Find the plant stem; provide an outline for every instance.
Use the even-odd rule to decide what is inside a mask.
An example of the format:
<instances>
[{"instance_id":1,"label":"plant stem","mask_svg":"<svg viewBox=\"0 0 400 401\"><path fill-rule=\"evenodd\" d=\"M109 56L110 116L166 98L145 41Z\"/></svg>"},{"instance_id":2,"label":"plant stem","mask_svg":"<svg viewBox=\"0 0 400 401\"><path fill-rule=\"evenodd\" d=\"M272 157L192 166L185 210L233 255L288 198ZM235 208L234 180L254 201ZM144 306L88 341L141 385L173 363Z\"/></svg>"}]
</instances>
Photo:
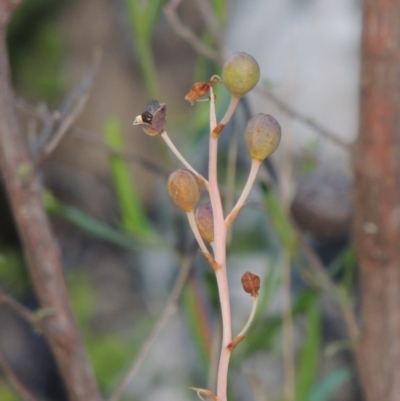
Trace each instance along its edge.
<instances>
[{"instance_id":1,"label":"plant stem","mask_svg":"<svg viewBox=\"0 0 400 401\"><path fill-rule=\"evenodd\" d=\"M228 123L231 118L233 114L236 109L237 105L239 104L240 98L239 98L232 96L231 97L231 98L229 106L224 116L220 122L220 124L225 125Z\"/></svg>"},{"instance_id":2,"label":"plant stem","mask_svg":"<svg viewBox=\"0 0 400 401\"><path fill-rule=\"evenodd\" d=\"M253 297L253 302L251 312L249 317L245 325L238 335L236 336L239 337L244 336L249 328L254 318L256 312L258 301L258 296L254 296L256 297Z\"/></svg>"},{"instance_id":3,"label":"plant stem","mask_svg":"<svg viewBox=\"0 0 400 401\"><path fill-rule=\"evenodd\" d=\"M229 228L237 216L244 205L256 178L261 162L255 159L252 159L251 169L246 183L244 188L236 204L225 220L226 222L226 226Z\"/></svg>"},{"instance_id":4,"label":"plant stem","mask_svg":"<svg viewBox=\"0 0 400 401\"><path fill-rule=\"evenodd\" d=\"M173 143L167 133L168 132L164 130L160 135L175 155L182 163L185 167L189 170L200 180L201 184L205 186L208 189L209 184L207 180L192 167L182 155Z\"/></svg>"},{"instance_id":5,"label":"plant stem","mask_svg":"<svg viewBox=\"0 0 400 401\"><path fill-rule=\"evenodd\" d=\"M213 135L213 131L217 125L213 91L210 87L210 93L211 97L210 104L210 132L209 155L209 188L210 200L212 205L214 220L214 257L220 267L216 272L216 278L221 306L222 324L222 342L217 381L217 395L218 401L227 401L227 380L230 351L228 347L232 340L231 325L231 318L229 294L226 266L226 230L221 199L218 186L217 167L218 139L218 135Z\"/></svg>"},{"instance_id":6,"label":"plant stem","mask_svg":"<svg viewBox=\"0 0 400 401\"><path fill-rule=\"evenodd\" d=\"M198 228L194 213L193 211L189 211L191 212L187 212L187 217L191 228L200 248L204 254L209 254L209 252L202 238Z\"/></svg>"}]
</instances>

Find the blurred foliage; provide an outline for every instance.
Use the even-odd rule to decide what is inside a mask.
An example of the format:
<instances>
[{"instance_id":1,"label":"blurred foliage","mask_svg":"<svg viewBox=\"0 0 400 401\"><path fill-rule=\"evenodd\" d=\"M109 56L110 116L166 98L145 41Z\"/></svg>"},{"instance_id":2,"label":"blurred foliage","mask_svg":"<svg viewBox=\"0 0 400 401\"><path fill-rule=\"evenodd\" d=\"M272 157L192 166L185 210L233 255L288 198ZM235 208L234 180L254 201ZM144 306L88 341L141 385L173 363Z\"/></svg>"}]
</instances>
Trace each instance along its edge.
<instances>
[{"instance_id":1,"label":"blurred foliage","mask_svg":"<svg viewBox=\"0 0 400 401\"><path fill-rule=\"evenodd\" d=\"M25 401L15 393L6 383L1 380L0 381L0 399L3 401Z\"/></svg>"},{"instance_id":2,"label":"blurred foliage","mask_svg":"<svg viewBox=\"0 0 400 401\"><path fill-rule=\"evenodd\" d=\"M13 79L18 88L22 89L25 97L50 101L58 100L64 91L64 87L61 77L61 71L65 49L64 43L55 20L64 7L74 0L25 0L15 14L10 24L8 32L8 43Z\"/></svg>"},{"instance_id":3,"label":"blurred foliage","mask_svg":"<svg viewBox=\"0 0 400 401\"><path fill-rule=\"evenodd\" d=\"M258 215L250 231L242 231L233 237L231 254L264 252L267 273L262 285L256 318L244 340L233 352L231 368L236 370L245 361L260 353L281 353L283 318L281 314L269 311L272 301L277 297L282 286L282 270L279 264L279 249L287 249L294 261L298 251L298 243L295 231L276 192L264 186L262 190L262 205L266 211L257 210ZM54 19L63 7L73 0L26 0L13 20L9 33L9 43L15 83L30 97L53 100L62 94L63 86L60 74L65 48ZM117 227L110 226L80 210L65 204L47 191L43 196L49 215L65 219L96 238L127 250L140 251L145 246L159 246L157 235L148 218L145 206L141 203L129 163L117 153L125 148L121 126L117 118L109 116L104 123L104 138L111 152L109 170L120 212ZM73 307L81 328L96 375L103 391L109 392L140 349L154 322L149 318L140 319L128 336L115 333L111 330L107 334L96 332L92 321L96 306L96 295L92 278L82 271L78 273L76 269L67 276ZM352 377L351 369L341 366L320 377L319 366L324 356L321 352L324 341L322 326L321 293L303 285L294 298L291 312L294 320L300 319L305 324L305 336L295 355L297 401L328 401L336 390ZM188 327L205 382L211 362L211 331L215 316L219 315L219 302L213 273L209 268L193 276L185 287L181 300ZM152 39L164 2L160 0L151 1L125 0L132 29L132 37L149 97L158 98L159 89L152 44ZM5 248L0 250L0 284L19 296L29 289L29 279L19 250ZM337 281L344 298L349 298L354 282L356 267L354 251L348 246L327 269ZM184 146L189 145L196 154L208 130L208 104L199 104L190 114L190 120ZM220 67L199 55L196 71L196 80L207 81ZM225 109L230 99L222 85L215 85L219 116ZM218 21L223 25L227 4L226 0L214 0L212 4ZM19 401L0 381L0 399L6 401ZM213 37L206 31L203 36L204 44L213 45ZM303 164L307 171L314 167L313 160ZM276 242L270 241L270 232L273 231ZM225 171L220 176L223 187Z\"/></svg>"},{"instance_id":4,"label":"blurred foliage","mask_svg":"<svg viewBox=\"0 0 400 401\"><path fill-rule=\"evenodd\" d=\"M120 206L120 211L121 225L123 229L132 234L141 237L155 236L151 231L151 227L137 193L134 183L129 163L122 157L114 153L110 158L110 169L118 202ZM111 150L116 152L125 150L120 124L117 118L113 117L108 119L105 124L105 139L107 144Z\"/></svg>"},{"instance_id":5,"label":"blurred foliage","mask_svg":"<svg viewBox=\"0 0 400 401\"><path fill-rule=\"evenodd\" d=\"M159 92L158 77L156 69L156 65L152 48L152 37L159 13L160 13L163 1L161 0L144 1L138 0L125 0L131 24L133 42L136 48L136 52L138 57L138 61L140 65L144 83L149 98L154 99L159 99Z\"/></svg>"},{"instance_id":6,"label":"blurred foliage","mask_svg":"<svg viewBox=\"0 0 400 401\"><path fill-rule=\"evenodd\" d=\"M1 287L13 294L14 296L21 297L30 289L30 283L29 276L27 271L20 251L18 248L8 247L4 247L2 250L0 247L0 279Z\"/></svg>"}]
</instances>

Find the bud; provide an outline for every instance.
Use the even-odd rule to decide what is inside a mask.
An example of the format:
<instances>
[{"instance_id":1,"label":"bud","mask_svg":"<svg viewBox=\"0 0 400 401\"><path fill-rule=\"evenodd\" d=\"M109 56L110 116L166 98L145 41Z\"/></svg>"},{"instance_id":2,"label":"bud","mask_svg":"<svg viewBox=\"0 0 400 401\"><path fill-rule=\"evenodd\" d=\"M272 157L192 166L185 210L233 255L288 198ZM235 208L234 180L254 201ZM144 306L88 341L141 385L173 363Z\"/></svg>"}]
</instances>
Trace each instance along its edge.
<instances>
[{"instance_id":1,"label":"bud","mask_svg":"<svg viewBox=\"0 0 400 401\"><path fill-rule=\"evenodd\" d=\"M276 150L280 142L281 136L281 128L279 124L275 119L275 118L269 115L260 113L252 117L248 122L245 133L245 139L252 158L257 160L262 161Z\"/></svg>"},{"instance_id":2,"label":"bud","mask_svg":"<svg viewBox=\"0 0 400 401\"><path fill-rule=\"evenodd\" d=\"M252 296L257 296L260 288L260 277L248 271L244 273L241 280L244 291Z\"/></svg>"},{"instance_id":3,"label":"bud","mask_svg":"<svg viewBox=\"0 0 400 401\"><path fill-rule=\"evenodd\" d=\"M243 96L256 86L260 77L260 71L258 63L253 57L248 54L243 52L239 52L230 56L224 64L222 70L222 79L225 85L231 94L236 97L239 98Z\"/></svg>"},{"instance_id":4,"label":"bud","mask_svg":"<svg viewBox=\"0 0 400 401\"><path fill-rule=\"evenodd\" d=\"M185 212L190 212L194 210L197 202L200 196L200 192L197 180L193 173L187 170L183 169L179 169L174 172L169 176L168 185L168 190L171 197L174 203Z\"/></svg>"},{"instance_id":5,"label":"bud","mask_svg":"<svg viewBox=\"0 0 400 401\"><path fill-rule=\"evenodd\" d=\"M209 243L212 243L214 239L214 228L213 213L211 203L206 203L199 206L196 211L195 214L196 221L200 234L203 239Z\"/></svg>"}]
</instances>

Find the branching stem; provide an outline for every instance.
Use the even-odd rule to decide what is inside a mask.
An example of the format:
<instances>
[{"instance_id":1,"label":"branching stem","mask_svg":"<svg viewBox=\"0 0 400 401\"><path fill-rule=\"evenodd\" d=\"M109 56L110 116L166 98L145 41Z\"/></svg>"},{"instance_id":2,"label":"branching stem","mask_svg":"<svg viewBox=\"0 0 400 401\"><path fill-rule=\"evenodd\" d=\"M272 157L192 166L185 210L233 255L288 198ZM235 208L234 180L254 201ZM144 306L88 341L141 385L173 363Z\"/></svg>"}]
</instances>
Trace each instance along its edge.
<instances>
[{"instance_id":1,"label":"branching stem","mask_svg":"<svg viewBox=\"0 0 400 401\"><path fill-rule=\"evenodd\" d=\"M229 291L226 267L226 229L221 199L218 184L217 169L218 135L213 135L214 130L217 125L213 91L210 87L210 94L211 98L210 105L210 132L209 155L209 193L213 211L214 221L214 241L213 245L214 253L214 257L220 267L216 272L216 278L221 306L222 324L222 342L217 381L217 397L218 401L227 401L227 380L230 351L228 347L232 340L231 325L231 317Z\"/></svg>"}]
</instances>

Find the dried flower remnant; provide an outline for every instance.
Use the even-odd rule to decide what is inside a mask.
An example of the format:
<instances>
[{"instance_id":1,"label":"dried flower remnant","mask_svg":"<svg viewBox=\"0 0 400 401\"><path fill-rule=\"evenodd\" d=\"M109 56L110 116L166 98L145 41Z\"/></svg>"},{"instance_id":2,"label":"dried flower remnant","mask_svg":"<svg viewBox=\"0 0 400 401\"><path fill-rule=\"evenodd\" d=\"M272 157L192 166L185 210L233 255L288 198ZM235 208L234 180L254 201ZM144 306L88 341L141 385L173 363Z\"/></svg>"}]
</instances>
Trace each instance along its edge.
<instances>
[{"instance_id":1,"label":"dried flower remnant","mask_svg":"<svg viewBox=\"0 0 400 401\"><path fill-rule=\"evenodd\" d=\"M216 75L214 75L210 80L208 83L204 82L199 82L194 84L184 98L192 105L201 97L206 95L214 84L221 81L220 77Z\"/></svg>"},{"instance_id":2,"label":"dried flower remnant","mask_svg":"<svg viewBox=\"0 0 400 401\"><path fill-rule=\"evenodd\" d=\"M257 296L260 288L260 277L248 271L244 273L241 280L244 291L254 297Z\"/></svg>"},{"instance_id":3,"label":"dried flower remnant","mask_svg":"<svg viewBox=\"0 0 400 401\"><path fill-rule=\"evenodd\" d=\"M148 103L144 112L136 117L132 125L138 125L142 127L145 133L151 136L155 136L161 134L165 130L166 118L166 104L160 103L156 100L152 100L148 102Z\"/></svg>"}]
</instances>

